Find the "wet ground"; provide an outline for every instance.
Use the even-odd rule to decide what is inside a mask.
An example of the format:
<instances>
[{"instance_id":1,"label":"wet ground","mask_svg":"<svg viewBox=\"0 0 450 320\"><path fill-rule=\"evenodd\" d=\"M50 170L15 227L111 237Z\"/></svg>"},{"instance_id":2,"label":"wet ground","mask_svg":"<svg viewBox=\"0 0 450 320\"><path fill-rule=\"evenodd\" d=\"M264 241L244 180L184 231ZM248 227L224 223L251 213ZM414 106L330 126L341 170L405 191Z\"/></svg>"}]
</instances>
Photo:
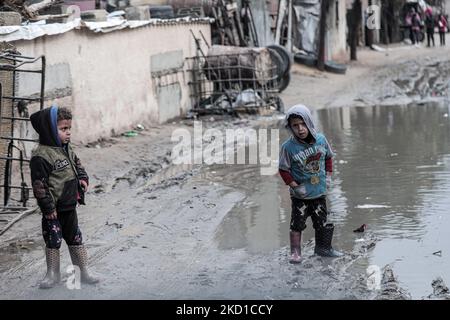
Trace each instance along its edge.
<instances>
[{"instance_id":1,"label":"wet ground","mask_svg":"<svg viewBox=\"0 0 450 320\"><path fill-rule=\"evenodd\" d=\"M180 127L193 132L193 122L185 121L147 128L136 138L115 137L85 146L75 146L91 177L91 190L87 198L88 206L79 208L79 220L88 249L92 268L103 281L97 286L84 286L79 290L69 290L65 283L52 290L38 290L37 285L45 270L39 215L34 214L19 222L0 238L0 298L8 299L375 299L425 298L432 293L447 292L444 285L450 281L448 270L450 243L447 231L450 221L447 211L450 182L450 131L448 101L416 105L408 103L417 100L428 101L445 96L448 71L439 73L439 68L448 68L448 50L437 51L434 58L405 62L410 51L392 52L391 66L381 59L374 65L355 66L346 77L293 71L293 82L282 98L287 106L297 103L299 97L314 109L313 113L336 151L334 182L329 199L330 220L336 224L334 246L347 254L340 259L324 259L314 255L313 231L310 222L303 241L304 262L298 266L287 264L290 205L288 190L277 175L262 175L258 165L202 165L175 166L171 164L172 132ZM280 118L276 116L265 119L248 118L238 119L204 119L203 125L223 131L228 128L280 128ZM426 71L426 77L408 77L415 64ZM69 264L68 249L62 245L62 272ZM360 234L352 230L367 223L367 232ZM390 106L385 102L398 100L409 104ZM285 140L287 132L280 130L280 141ZM427 51L419 51L413 54L428 55ZM394 82L398 86L389 92Z\"/></svg>"},{"instance_id":2,"label":"wet ground","mask_svg":"<svg viewBox=\"0 0 450 320\"><path fill-rule=\"evenodd\" d=\"M424 297L429 292L430 282L440 275L446 283L450 283L450 236L447 231L450 226L449 200L450 182L450 105L447 100L440 103L404 106L361 108L348 108L333 110L325 110L318 113L323 129L329 136L336 150L336 171L333 190L330 196L331 209L335 212L333 219L338 227L337 240L341 247L349 249L353 244L354 236L351 231L363 223L367 224L369 228L380 240L368 258L368 263L382 267L389 263L403 287L416 299Z\"/></svg>"},{"instance_id":3,"label":"wet ground","mask_svg":"<svg viewBox=\"0 0 450 320\"><path fill-rule=\"evenodd\" d=\"M28 249L0 252L0 256L7 257L6 266L0 273L0 297L11 299L158 299L354 299L372 296L373 292L366 290L365 273L347 272L354 262L365 258L376 242L375 236L369 233L365 241L357 243L340 259L324 259L313 255L314 242L309 240L312 230L308 230L303 249L305 261L301 266L289 265L287 235L290 215L288 193L277 175L264 176L257 165L210 166L204 165L181 167L160 165L167 162L167 154L147 154L149 137L141 136L132 145L123 138L102 154L95 150L86 150L85 157L96 155L87 166L97 165L103 157L127 150L142 151L141 156L135 159L136 152L128 154L129 159L119 159L114 174L100 169L93 175L89 206L79 208L80 223L91 258L91 266L103 281L95 287L84 286L79 290L69 290L66 284L69 277L65 272L69 259L65 245L61 246L63 283L55 289L44 291L36 287L44 272L43 245L39 229L39 215L34 215L20 223L11 230L8 248L20 248L19 240L23 235L14 233L19 229L31 239ZM275 116L266 122L265 126L279 127L279 117ZM235 126L249 126L248 122L235 122ZM210 123L216 128L222 126Z\"/></svg>"},{"instance_id":4,"label":"wet ground","mask_svg":"<svg viewBox=\"0 0 450 320\"><path fill-rule=\"evenodd\" d=\"M450 215L446 209L450 204L448 197L450 186L450 131L449 106L446 102L423 105L347 108L320 110L314 113L336 152L333 186L329 198L330 220L336 224L335 245L347 252L352 252L356 243L363 241L368 231L379 240L366 259L358 261L351 269L356 273L365 273L369 266L382 269L389 264L401 285L417 300L430 294L430 283L439 275L446 283L450 282L450 273L447 266L450 262L450 237L447 231L450 226ZM216 167L197 179L211 179L250 194L230 212L220 227L216 239L219 248L225 250L244 248L253 253L268 253L288 245L288 237L290 213L290 202L286 188L278 177L258 177L259 167L237 166L231 170L227 167ZM353 233L362 223L368 226L366 233ZM313 239L312 228L310 224L303 242ZM288 132L282 131L281 140L286 138Z\"/></svg>"}]
</instances>

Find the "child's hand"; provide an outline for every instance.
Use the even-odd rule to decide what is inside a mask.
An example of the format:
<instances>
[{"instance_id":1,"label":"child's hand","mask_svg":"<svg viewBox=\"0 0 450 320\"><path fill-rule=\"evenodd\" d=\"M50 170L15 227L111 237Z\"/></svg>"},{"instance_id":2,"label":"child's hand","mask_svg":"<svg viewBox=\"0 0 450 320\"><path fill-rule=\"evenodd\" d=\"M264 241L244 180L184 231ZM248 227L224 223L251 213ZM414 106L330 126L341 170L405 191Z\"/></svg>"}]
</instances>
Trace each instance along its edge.
<instances>
[{"instance_id":1,"label":"child's hand","mask_svg":"<svg viewBox=\"0 0 450 320\"><path fill-rule=\"evenodd\" d=\"M297 185L296 187L292 188L293 194L295 198L302 199L306 196L306 190L304 185Z\"/></svg>"},{"instance_id":2,"label":"child's hand","mask_svg":"<svg viewBox=\"0 0 450 320\"><path fill-rule=\"evenodd\" d=\"M48 220L55 220L57 219L57 215L56 211L53 211L53 212L47 215L45 215L45 218Z\"/></svg>"},{"instance_id":3,"label":"child's hand","mask_svg":"<svg viewBox=\"0 0 450 320\"><path fill-rule=\"evenodd\" d=\"M80 180L80 184L84 192L87 192L88 190L88 185L86 181L82 180Z\"/></svg>"}]
</instances>

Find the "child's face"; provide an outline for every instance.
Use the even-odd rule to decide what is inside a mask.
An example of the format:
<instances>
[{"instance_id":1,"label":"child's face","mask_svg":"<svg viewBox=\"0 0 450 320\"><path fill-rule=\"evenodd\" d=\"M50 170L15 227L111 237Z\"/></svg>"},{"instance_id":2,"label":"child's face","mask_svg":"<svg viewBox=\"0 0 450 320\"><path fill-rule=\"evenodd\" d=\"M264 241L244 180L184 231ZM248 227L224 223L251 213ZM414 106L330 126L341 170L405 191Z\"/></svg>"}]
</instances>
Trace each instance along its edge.
<instances>
[{"instance_id":1,"label":"child's face","mask_svg":"<svg viewBox=\"0 0 450 320\"><path fill-rule=\"evenodd\" d=\"M61 120L57 122L58 134L60 140L62 144L66 144L70 142L71 130L71 126L72 120Z\"/></svg>"},{"instance_id":2,"label":"child's face","mask_svg":"<svg viewBox=\"0 0 450 320\"><path fill-rule=\"evenodd\" d=\"M302 140L304 140L308 137L309 133L309 131L303 119L298 118L294 118L290 120L290 126L292 130L296 137Z\"/></svg>"}]
</instances>

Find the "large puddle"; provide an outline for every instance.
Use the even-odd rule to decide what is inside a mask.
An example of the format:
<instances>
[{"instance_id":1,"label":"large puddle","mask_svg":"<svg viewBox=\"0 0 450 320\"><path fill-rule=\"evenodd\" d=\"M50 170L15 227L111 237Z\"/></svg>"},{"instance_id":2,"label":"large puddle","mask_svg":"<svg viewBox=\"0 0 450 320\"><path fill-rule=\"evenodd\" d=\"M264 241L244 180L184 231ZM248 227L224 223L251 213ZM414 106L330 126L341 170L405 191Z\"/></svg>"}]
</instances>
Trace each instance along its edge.
<instances>
[{"instance_id":1,"label":"large puddle","mask_svg":"<svg viewBox=\"0 0 450 320\"><path fill-rule=\"evenodd\" d=\"M332 212L329 220L336 224L334 246L345 251L351 251L356 241L365 235L352 232L361 225L367 224L368 230L380 239L368 259L358 261L355 272L364 272L368 266L375 265L381 268L390 263L400 283L416 300L432 293L431 282L439 275L450 285L450 214L448 208L450 204L450 130L449 105L437 104L384 107L368 107L319 110L313 114L321 129L327 136L336 153L333 187L329 196L329 205ZM268 252L288 245L288 237L290 217L290 201L287 188L278 176L261 176L259 166L234 165L209 167L198 178L219 182L244 192L248 195L225 219L217 233L216 239L219 247L223 249L245 248L250 252ZM313 238L313 230L310 221L304 239L304 243ZM280 142L284 141L289 134L281 129Z\"/></svg>"}]
</instances>

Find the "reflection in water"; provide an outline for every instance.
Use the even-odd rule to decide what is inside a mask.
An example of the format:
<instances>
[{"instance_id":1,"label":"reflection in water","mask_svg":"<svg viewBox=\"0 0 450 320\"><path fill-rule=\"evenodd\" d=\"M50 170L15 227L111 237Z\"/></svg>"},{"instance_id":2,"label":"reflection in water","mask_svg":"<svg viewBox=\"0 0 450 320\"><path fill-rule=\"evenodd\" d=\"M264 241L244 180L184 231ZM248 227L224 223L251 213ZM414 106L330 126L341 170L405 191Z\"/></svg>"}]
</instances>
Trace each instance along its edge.
<instances>
[{"instance_id":1,"label":"reflection in water","mask_svg":"<svg viewBox=\"0 0 450 320\"><path fill-rule=\"evenodd\" d=\"M449 206L448 194L450 190L450 124L448 116L449 110L446 105L431 105L361 108L349 108L330 110L322 110L317 113L322 128L329 138L337 154L335 163L336 171L335 186L330 196L331 209L339 214L336 243L346 249L350 249L355 237L351 233L351 229L364 223L381 239L370 258L370 263L382 266L391 263L400 281L411 293L414 298L420 298L432 292L431 281L437 276L442 276L446 282L450 283L450 274L445 266L450 264L450 257L432 255L437 251L450 253L450 235L445 231L450 225L450 218L445 207Z\"/></svg>"},{"instance_id":2,"label":"reflection in water","mask_svg":"<svg viewBox=\"0 0 450 320\"><path fill-rule=\"evenodd\" d=\"M329 196L331 214L329 219L337 225L334 243L336 248L351 251L359 235L351 231L365 222L370 230L382 240L377 244L368 261L360 261L357 265L363 273L370 263L383 267L387 264L391 264L401 284L417 299L432 293L431 282L436 276L442 276L450 284L450 233L446 231L450 226L450 215L447 209L450 203L450 122L448 105L429 105L347 108L320 110L312 114L329 140L336 154L334 165L335 169L332 190ZM288 236L290 217L290 201L287 188L278 176L260 176L258 166L218 166L203 173L208 178L241 190L247 194L247 198L228 215L217 234L219 248L228 249L245 247L251 252L266 252L288 245ZM313 238L313 230L310 222L303 241ZM283 129L280 134L280 144L287 138L288 133ZM432 253L442 250L441 257Z\"/></svg>"}]
</instances>

